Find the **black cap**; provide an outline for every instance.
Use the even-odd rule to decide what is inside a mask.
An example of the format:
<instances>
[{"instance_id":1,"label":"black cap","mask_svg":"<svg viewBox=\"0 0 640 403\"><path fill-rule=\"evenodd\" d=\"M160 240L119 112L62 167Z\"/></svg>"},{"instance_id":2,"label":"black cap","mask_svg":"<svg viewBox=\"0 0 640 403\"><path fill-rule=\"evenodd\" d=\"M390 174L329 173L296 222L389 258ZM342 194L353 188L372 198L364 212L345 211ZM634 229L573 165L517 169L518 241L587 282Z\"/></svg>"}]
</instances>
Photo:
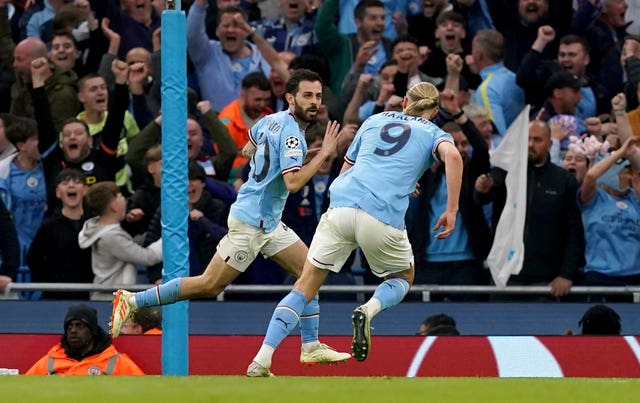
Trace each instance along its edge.
<instances>
[{"instance_id":1,"label":"black cap","mask_svg":"<svg viewBox=\"0 0 640 403\"><path fill-rule=\"evenodd\" d=\"M552 74L545 84L545 90L550 94L555 89L565 88L569 87L570 88L579 89L586 85L586 80L566 70L561 70Z\"/></svg>"},{"instance_id":2,"label":"black cap","mask_svg":"<svg viewBox=\"0 0 640 403\"><path fill-rule=\"evenodd\" d=\"M583 335L620 335L621 328L620 317L613 309L603 304L598 304L588 309L580 320L579 325L581 326Z\"/></svg>"},{"instance_id":3,"label":"black cap","mask_svg":"<svg viewBox=\"0 0 640 403\"><path fill-rule=\"evenodd\" d=\"M64 327L65 333L69 323L73 320L78 320L82 322L90 328L93 334L98 334L98 328L97 311L93 308L83 304L79 305L75 305L70 307L65 317L64 322Z\"/></svg>"}]
</instances>

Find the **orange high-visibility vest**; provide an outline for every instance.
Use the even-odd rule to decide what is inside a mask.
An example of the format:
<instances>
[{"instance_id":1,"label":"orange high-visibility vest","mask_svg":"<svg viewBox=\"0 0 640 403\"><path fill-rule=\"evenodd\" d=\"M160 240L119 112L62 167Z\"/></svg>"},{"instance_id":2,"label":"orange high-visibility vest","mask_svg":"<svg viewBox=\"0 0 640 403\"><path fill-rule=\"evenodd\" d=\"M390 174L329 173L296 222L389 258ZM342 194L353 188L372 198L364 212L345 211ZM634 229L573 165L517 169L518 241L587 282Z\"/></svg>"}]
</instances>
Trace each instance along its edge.
<instances>
[{"instance_id":1,"label":"orange high-visibility vest","mask_svg":"<svg viewBox=\"0 0 640 403\"><path fill-rule=\"evenodd\" d=\"M59 342L44 356L39 360L27 371L26 375L144 375L143 371L125 354L119 352L111 345L99 354L87 357L79 361L68 357L65 353L63 348Z\"/></svg>"}]
</instances>

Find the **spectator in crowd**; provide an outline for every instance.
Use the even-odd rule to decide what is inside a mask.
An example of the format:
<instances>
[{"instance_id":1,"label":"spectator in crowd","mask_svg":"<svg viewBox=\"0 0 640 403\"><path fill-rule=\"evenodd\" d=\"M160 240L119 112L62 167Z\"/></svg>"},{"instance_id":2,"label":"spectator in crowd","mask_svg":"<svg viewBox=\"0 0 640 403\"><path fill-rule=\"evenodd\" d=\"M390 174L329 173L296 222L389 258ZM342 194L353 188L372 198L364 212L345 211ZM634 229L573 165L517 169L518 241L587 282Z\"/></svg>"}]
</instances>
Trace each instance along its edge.
<instances>
[{"instance_id":1,"label":"spectator in crowd","mask_svg":"<svg viewBox=\"0 0 640 403\"><path fill-rule=\"evenodd\" d=\"M162 156L162 149L160 144L155 144L148 149L144 155L144 164L146 167L147 173L134 193L127 200L127 212L125 220L122 224L123 228L134 237L146 231L156 211L160 207L161 199L161 194L160 190L161 182Z\"/></svg>"},{"instance_id":2,"label":"spectator in crowd","mask_svg":"<svg viewBox=\"0 0 640 403\"><path fill-rule=\"evenodd\" d=\"M71 34L75 42L81 56L76 65L79 70L74 69L79 77L96 70L96 63L99 63L101 55L106 49L106 44L104 40L104 36L99 31L100 25L100 21L96 19L88 0L75 0L70 3L68 2L57 11L52 22L54 35L64 33Z\"/></svg>"},{"instance_id":3,"label":"spectator in crowd","mask_svg":"<svg viewBox=\"0 0 640 403\"><path fill-rule=\"evenodd\" d=\"M0 63L13 68L15 81L11 88L11 105L10 112L16 115L34 118L35 114L32 106L31 93L32 76L31 64L35 59L48 57L47 46L38 38L28 38L15 45L11 37L7 12L7 0L0 0ZM41 71L44 82L45 92L51 107L55 127L60 128L62 122L66 119L77 115L80 111L75 85L77 77L73 71L47 63L47 69Z\"/></svg>"},{"instance_id":4,"label":"spectator in crowd","mask_svg":"<svg viewBox=\"0 0 640 403\"><path fill-rule=\"evenodd\" d=\"M69 308L64 320L64 332L59 343L54 346L27 371L26 375L144 375L143 371L125 354L118 352L112 344L111 337L98 325L97 310L86 305L74 305Z\"/></svg>"},{"instance_id":5,"label":"spectator in crowd","mask_svg":"<svg viewBox=\"0 0 640 403\"><path fill-rule=\"evenodd\" d=\"M55 196L55 178L60 171L65 168L77 168L86 174L88 186L103 180L115 180L116 174L122 167L122 160L117 157L117 145L120 138L125 111L128 105L128 92L126 84L129 68L123 61L117 60L111 65L116 77L116 87L111 102L110 111L102 131L105 135L97 135L100 140L100 147L92 148L93 138L89 133L89 129L84 121L74 118L67 119L61 127L61 137L53 122L52 111L46 96L43 79L46 75L47 63L44 57L36 60L32 63L33 87L32 96L39 134L39 141L43 149L53 148L43 159L45 170L49 211L52 212L58 205ZM59 140L60 147L55 147Z\"/></svg>"},{"instance_id":6,"label":"spectator in crowd","mask_svg":"<svg viewBox=\"0 0 640 403\"><path fill-rule=\"evenodd\" d=\"M485 274L482 264L486 258L491 247L491 233L482 211L482 206L474 201L473 195L476 179L490 170L489 157L487 143L458 105L455 92L445 89L441 94L440 101L441 109L440 118L444 123L441 128L453 137L454 143L462 158L464 168L455 228L451 236L443 240L437 239L437 233L432 230L437 223L439 212L444 209L447 198L447 187L444 164L437 162L423 174L418 183L421 195L411 200L411 208L407 217L407 230L414 254L415 268L414 284L469 285L476 285L486 283ZM459 296L444 296L445 299L459 299Z\"/></svg>"},{"instance_id":7,"label":"spectator in crowd","mask_svg":"<svg viewBox=\"0 0 640 403\"><path fill-rule=\"evenodd\" d=\"M50 43L53 36L53 19L55 15L68 0L45 0L41 2L34 2L25 12L21 17L21 23L25 25L26 29L25 36L39 39L46 43Z\"/></svg>"},{"instance_id":8,"label":"spectator in crowd","mask_svg":"<svg viewBox=\"0 0 640 403\"><path fill-rule=\"evenodd\" d=\"M553 74L563 69L578 77L584 84L579 88L583 97L576 108L576 117L581 120L604 113L608 113L610 108L610 99L604 99L607 92L598 82L589 79L587 72L590 62L590 45L585 39L577 35L570 34L561 38L556 60L544 59L542 52L555 37L555 30L550 26L545 25L538 29L538 35L530 50L525 55L516 75L518 85L525 90L525 100L536 108L541 107L546 97L544 86Z\"/></svg>"},{"instance_id":9,"label":"spectator in crowd","mask_svg":"<svg viewBox=\"0 0 640 403\"><path fill-rule=\"evenodd\" d=\"M495 133L488 111L483 106L476 104L468 104L461 107L464 113L472 122L480 133L487 144L489 149L490 150L498 146L501 137L496 134Z\"/></svg>"},{"instance_id":10,"label":"spectator in crowd","mask_svg":"<svg viewBox=\"0 0 640 403\"><path fill-rule=\"evenodd\" d=\"M6 286L14 280L16 280L20 262L20 250L19 243L13 220L2 199L0 199L0 232L2 235L0 238L0 293L4 291Z\"/></svg>"},{"instance_id":11,"label":"spectator in crowd","mask_svg":"<svg viewBox=\"0 0 640 403\"><path fill-rule=\"evenodd\" d=\"M432 0L422 2L422 12L407 16L407 33L413 37L417 38L422 49L426 52L425 56L427 56L429 51L437 48L435 33L437 26L436 21L440 15L450 11L462 11L448 0Z\"/></svg>"},{"instance_id":12,"label":"spectator in crowd","mask_svg":"<svg viewBox=\"0 0 640 403\"><path fill-rule=\"evenodd\" d=\"M572 285L578 280L579 270L583 265L584 257L584 233L576 200L578 186L574 175L551 163L549 156L551 145L551 135L549 126L544 122L535 120L530 123L528 135L527 201L524 236L524 261L520 273L509 278L507 285L549 285L551 294L543 299L560 297L569 294ZM495 227L506 198L505 176L509 173L494 166L488 175L480 175L475 184L476 196L485 196L484 201L493 200L494 204L493 218Z\"/></svg>"},{"instance_id":13,"label":"spectator in crowd","mask_svg":"<svg viewBox=\"0 0 640 403\"><path fill-rule=\"evenodd\" d=\"M539 27L546 25L551 26L558 34L557 38L553 40L543 51L544 58L551 59L555 56L558 50L558 39L569 33L569 28L573 12L572 1L560 0L492 0L487 2L491 10L492 19L497 30L505 36L505 51L504 62L506 67L512 71L517 71L522 62L524 56L536 39Z\"/></svg>"},{"instance_id":14,"label":"spectator in crowd","mask_svg":"<svg viewBox=\"0 0 640 403\"><path fill-rule=\"evenodd\" d=\"M583 284L591 286L623 286L640 284L640 212L640 170L627 166L618 175L618 183L607 186L603 189L597 186L598 179L620 159L639 155L640 151L636 145L638 141L637 137L630 137L623 146L592 166L587 172L581 187L578 200L582 213L586 244L586 261ZM619 105L620 111L624 114L624 105Z\"/></svg>"},{"instance_id":15,"label":"spectator in crowd","mask_svg":"<svg viewBox=\"0 0 640 403\"><path fill-rule=\"evenodd\" d=\"M613 336L617 336L621 335L621 319L617 312L602 303L591 307L586 311L578 323L581 328L581 335L603 336L606 335Z\"/></svg>"},{"instance_id":16,"label":"spectator in crowd","mask_svg":"<svg viewBox=\"0 0 640 403\"><path fill-rule=\"evenodd\" d=\"M590 56L591 78L606 90L602 99L611 100L615 95L623 90L623 71L621 63L622 48L626 34L625 12L628 7L626 0L588 0L580 2L571 22L571 31L585 38L590 45Z\"/></svg>"},{"instance_id":17,"label":"spectator in crowd","mask_svg":"<svg viewBox=\"0 0 640 403\"><path fill-rule=\"evenodd\" d=\"M600 143L595 136L586 136L581 139L571 135L569 145L562 158L561 167L574 174L579 185L581 185L590 166L602 154L606 154L609 149L609 142Z\"/></svg>"},{"instance_id":18,"label":"spectator in crowd","mask_svg":"<svg viewBox=\"0 0 640 403\"><path fill-rule=\"evenodd\" d=\"M153 265L162 261L162 250L161 239L145 248L135 243L130 235L119 226L126 216L126 201L119 188L114 182L104 181L93 185L88 191L86 200L88 208L97 215L87 220L78 236L79 246L84 249L91 248L92 269L94 276L93 284L108 285L135 284L137 273L136 265ZM91 292L91 300L112 300L112 294L108 292Z\"/></svg>"},{"instance_id":19,"label":"spectator in crowd","mask_svg":"<svg viewBox=\"0 0 640 403\"><path fill-rule=\"evenodd\" d=\"M420 70L429 76L436 77L444 79L447 75L447 56L451 54L455 54L460 56L464 60L465 56L469 53L469 49L465 47L463 41L466 37L465 21L463 15L454 11L441 13L436 20L436 26L435 35L437 40L436 46L432 48L426 60L420 66ZM469 87L475 89L480 84L481 80L477 73L473 73L465 63L462 70L461 75Z\"/></svg>"},{"instance_id":20,"label":"spectator in crowd","mask_svg":"<svg viewBox=\"0 0 640 403\"><path fill-rule=\"evenodd\" d=\"M162 314L157 308L141 308L133 314L133 316L125 322L122 328L122 334L130 335L134 335L138 334L143 335L162 335Z\"/></svg>"},{"instance_id":21,"label":"spectator in crowd","mask_svg":"<svg viewBox=\"0 0 640 403\"><path fill-rule=\"evenodd\" d=\"M208 0L208 6L206 10L205 24L207 36L213 40L218 40L217 31L218 18L221 10L229 7L240 8L247 16L247 20L252 23L256 23L263 18L277 19L281 17L280 8L276 6L275 1L267 2L256 2L245 0Z\"/></svg>"},{"instance_id":22,"label":"spectator in crowd","mask_svg":"<svg viewBox=\"0 0 640 403\"><path fill-rule=\"evenodd\" d=\"M271 98L271 85L268 79L262 72L256 71L248 74L243 78L239 97L229 104L220 112L219 117L220 121L226 126L229 133L234 139L237 150L237 155L233 163L233 169L231 175L232 180L236 178L236 171L240 170L244 165L248 163L249 159L241 155L241 151L248 141L248 130L259 120L266 115L273 113L268 104Z\"/></svg>"},{"instance_id":23,"label":"spectator in crowd","mask_svg":"<svg viewBox=\"0 0 640 403\"><path fill-rule=\"evenodd\" d=\"M306 0L278 0L278 6L281 17L276 20L268 19L263 19L252 24L256 29L258 34L271 43L275 50L279 52L286 51L292 52L298 56L305 54L314 54L318 53L316 36L314 31L315 17L315 13L307 13Z\"/></svg>"},{"instance_id":24,"label":"spectator in crowd","mask_svg":"<svg viewBox=\"0 0 640 403\"><path fill-rule=\"evenodd\" d=\"M204 168L207 175L207 189L215 196L229 203L235 201L236 191L225 183L229 178L233 162L237 154L235 143L225 125L220 121L218 113L214 111L208 101L199 101L196 107L204 119L208 130L218 151L217 155L210 156L203 150L204 138L202 127L194 117L188 117L187 122L187 145L188 159L198 161ZM126 157L126 161L131 165L135 172L145 172L147 167L141 164L144 160L144 156L148 149L159 142L161 135L162 116L160 115L143 129L129 144L130 150Z\"/></svg>"},{"instance_id":25,"label":"spectator in crowd","mask_svg":"<svg viewBox=\"0 0 640 403\"><path fill-rule=\"evenodd\" d=\"M109 114L109 104L110 95L104 78L96 73L91 73L81 78L78 82L78 99L82 105L84 110L75 116L86 123L89 129L89 134L94 137L93 148L100 148L100 141L107 118ZM126 154L128 150L128 142L139 132L139 128L132 114L127 110L125 110L123 121L123 129L119 136L118 151L117 155L122 156ZM136 81L141 73L139 69L134 70L130 65L127 79L130 83Z\"/></svg>"},{"instance_id":26,"label":"spectator in crowd","mask_svg":"<svg viewBox=\"0 0 640 403\"><path fill-rule=\"evenodd\" d=\"M54 65L63 68L71 70L75 67L77 61L80 55L75 39L71 33L63 33L57 34L53 37L49 54L49 58Z\"/></svg>"},{"instance_id":27,"label":"spectator in crowd","mask_svg":"<svg viewBox=\"0 0 640 403\"><path fill-rule=\"evenodd\" d=\"M270 102L269 106L274 112L285 110L288 106L285 97L285 93L286 77L282 77L278 72L272 69L268 77L271 85L272 98ZM288 66L296 57L295 53L287 51L278 52L278 56L283 63Z\"/></svg>"},{"instance_id":28,"label":"spectator in crowd","mask_svg":"<svg viewBox=\"0 0 640 403\"><path fill-rule=\"evenodd\" d=\"M47 152L47 146L38 142L38 126L33 119L3 114L2 120L9 123L6 132L7 137L17 150L16 153L0 162L0 196L13 218L21 249L21 260L28 249L44 217L47 206L47 198L45 178L45 170L41 161L41 153Z\"/></svg>"},{"instance_id":29,"label":"spectator in crowd","mask_svg":"<svg viewBox=\"0 0 640 403\"><path fill-rule=\"evenodd\" d=\"M389 101L393 96L398 104L397 96L394 97L395 88L393 82L398 70L396 59L390 59L381 67L379 76L374 76L370 74L362 73L359 78L352 96L351 96L344 113L343 122L358 124L370 116L381 111L388 110L396 110L398 105L389 104Z\"/></svg>"},{"instance_id":30,"label":"spectator in crowd","mask_svg":"<svg viewBox=\"0 0 640 403\"><path fill-rule=\"evenodd\" d=\"M229 212L229 205L219 199L214 198L205 188L206 174L204 168L196 161L191 161L188 166L188 197L189 215L188 228L190 276L196 276L203 273L208 263L212 258L221 239L228 231L226 226ZM143 246L147 246L161 238L161 210L159 207L155 213L144 236ZM156 283L161 277L160 271L155 271L156 277L149 273L149 279L151 283Z\"/></svg>"},{"instance_id":31,"label":"spectator in crowd","mask_svg":"<svg viewBox=\"0 0 640 403\"><path fill-rule=\"evenodd\" d=\"M130 89L132 97L132 106L133 114L139 127L143 127L151 121L160 110L161 95L160 91L161 81L160 77L161 67L160 34L160 27L154 31L152 38L154 47L152 51L142 47L136 47L129 50L125 57L125 62L141 73L135 81L130 82ZM114 60L118 57L121 40L120 35L109 27L109 22L106 18L101 21L101 30L109 42L108 49L102 54L98 69L98 74L103 77L109 91L113 90L114 81L110 66Z\"/></svg>"},{"instance_id":32,"label":"spectator in crowd","mask_svg":"<svg viewBox=\"0 0 640 403\"><path fill-rule=\"evenodd\" d=\"M100 146L109 111L114 105L109 103L110 95L103 77L95 73L91 73L79 80L78 85L78 98L85 109L77 115L77 119L84 121L89 129L89 133L92 137L92 147L97 150ZM124 156L128 151L128 142L137 135L140 130L134 117L129 111L125 109L119 139L116 156L118 157L121 167L116 174L115 182L120 186L127 188L129 193L133 192L130 175L130 171L125 165ZM127 79L128 85L134 88L140 81L146 77L141 64L129 66Z\"/></svg>"},{"instance_id":33,"label":"spectator in crowd","mask_svg":"<svg viewBox=\"0 0 640 403\"><path fill-rule=\"evenodd\" d=\"M242 10L238 8L226 8L220 11L216 30L219 41L208 39L205 31L204 22L207 0L196 0L190 9L187 19L187 50L194 64L199 81L202 98L209 101L215 111L219 112L240 95L241 83L243 77L251 71L262 71L267 77L272 67L280 68L283 74L286 69L275 50L262 38L256 34L256 30L249 25ZM258 46L245 40L251 38ZM218 77L211 81L210 77Z\"/></svg>"},{"instance_id":34,"label":"spectator in crowd","mask_svg":"<svg viewBox=\"0 0 640 403\"><path fill-rule=\"evenodd\" d=\"M394 90L393 94L403 98L408 88L419 82L428 82L438 87L443 85L444 79L437 77L431 77L419 70L420 60L418 45L416 39L408 36L402 36L393 41L391 48L393 59L397 61L397 70L393 80ZM346 100L350 99L353 94L354 88L359 76L366 71L360 69L356 69L354 65L343 81L342 90L342 98ZM380 112L374 108L373 113Z\"/></svg>"},{"instance_id":35,"label":"spectator in crowd","mask_svg":"<svg viewBox=\"0 0 640 403\"><path fill-rule=\"evenodd\" d=\"M391 56L391 41L382 35L386 13L384 3L378 0L364 0L358 3L354 10L354 15L357 29L356 33L348 34L341 34L334 22L339 8L339 0L326 0L320 9L316 21L315 30L320 49L329 62L331 81L330 87L336 95L341 92L342 82L352 66L356 66L363 69L363 73L377 75L381 67Z\"/></svg>"},{"instance_id":36,"label":"spectator in crowd","mask_svg":"<svg viewBox=\"0 0 640 403\"><path fill-rule=\"evenodd\" d=\"M497 129L499 135L503 136L508 127L524 107L524 92L516 83L515 74L505 66L502 61L504 56L504 36L496 30L480 30L472 40L472 54L467 56L466 61L472 71L479 74L483 80L473 96L472 103L482 105L489 113L490 118Z\"/></svg>"},{"instance_id":37,"label":"spectator in crowd","mask_svg":"<svg viewBox=\"0 0 640 403\"><path fill-rule=\"evenodd\" d=\"M91 251L87 249L81 249L78 242L78 235L84 223L90 217L84 210L83 201L87 188L85 174L78 170L71 167L60 171L56 178L56 197L61 200L62 209L55 212L43 222L35 236L28 253L26 262L31 271L31 280L35 282L56 283L92 283L93 275L91 263ZM87 300L90 295L86 292L43 292L42 299L82 299Z\"/></svg>"},{"instance_id":38,"label":"spectator in crowd","mask_svg":"<svg viewBox=\"0 0 640 403\"><path fill-rule=\"evenodd\" d=\"M406 30L406 16L419 13L420 7L420 0L388 1L383 1L385 12L384 25L381 27L383 36L391 40L395 39L399 31ZM357 17L354 18L355 10L360 2L359 0L341 0L340 4L338 24L338 31L342 34L348 35L358 32L358 24Z\"/></svg>"},{"instance_id":39,"label":"spectator in crowd","mask_svg":"<svg viewBox=\"0 0 640 403\"><path fill-rule=\"evenodd\" d=\"M287 98L291 109L266 116L250 130L250 141L244 149L245 155L253 155L249 180L241 189L238 198L232 206L228 222L230 230L220 243L219 247L204 273L196 277L175 278L161 285L138 293L118 290L113 304L112 327L112 337L118 337L123 322L137 309L143 307L171 304L183 299L213 297L222 291L249 266L259 252L273 259L292 274L300 276L307 248L297 235L281 223L282 210L289 191L297 191L306 183L336 148L340 134L338 122L332 122L328 127L322 149L304 165L307 147L303 133L310 123L315 122L322 96L321 77L312 71L300 69L293 73L287 84ZM318 364L345 361L351 356L346 353L339 353L318 341L319 306L317 296L305 311L301 330L303 343L300 361L304 364Z\"/></svg>"},{"instance_id":40,"label":"spectator in crowd","mask_svg":"<svg viewBox=\"0 0 640 403\"><path fill-rule=\"evenodd\" d=\"M152 40L153 32L160 27L161 20L159 15L152 6L152 0L122 0L120 6L115 1L94 0L90 0L90 4L95 16L99 20L108 19L110 27L119 34L122 39L121 45L119 49L118 57L123 60L130 49L137 47L142 47L150 51L153 49Z\"/></svg>"},{"instance_id":41,"label":"spectator in crowd","mask_svg":"<svg viewBox=\"0 0 640 403\"><path fill-rule=\"evenodd\" d=\"M582 94L581 89L584 84L584 80L566 70L559 70L551 75L547 81L544 87L547 96L546 100L540 109L531 112L532 118L548 122L556 120L563 124L564 131L568 134L578 135L584 131L584 125L581 119L576 116L577 106L582 98ZM573 129L573 133L569 132Z\"/></svg>"},{"instance_id":42,"label":"spectator in crowd","mask_svg":"<svg viewBox=\"0 0 640 403\"><path fill-rule=\"evenodd\" d=\"M456 323L455 318L443 313L427 316L421 324L416 334L420 336L437 335L433 333L438 333L442 330L450 330L451 328L456 329Z\"/></svg>"}]
</instances>

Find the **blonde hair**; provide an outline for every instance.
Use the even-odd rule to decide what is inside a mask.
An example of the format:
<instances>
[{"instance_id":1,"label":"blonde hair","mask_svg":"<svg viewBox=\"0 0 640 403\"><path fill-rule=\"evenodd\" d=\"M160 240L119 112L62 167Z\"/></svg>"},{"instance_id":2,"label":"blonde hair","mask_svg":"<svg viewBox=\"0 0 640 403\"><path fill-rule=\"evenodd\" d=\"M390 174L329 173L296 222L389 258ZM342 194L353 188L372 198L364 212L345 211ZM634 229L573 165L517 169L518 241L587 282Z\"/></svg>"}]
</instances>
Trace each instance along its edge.
<instances>
[{"instance_id":1,"label":"blonde hair","mask_svg":"<svg viewBox=\"0 0 640 403\"><path fill-rule=\"evenodd\" d=\"M428 82L421 82L414 85L408 90L406 95L409 102L403 111L406 115L417 116L421 116L426 112L432 112L438 107L440 98L439 93L435 86Z\"/></svg>"}]
</instances>

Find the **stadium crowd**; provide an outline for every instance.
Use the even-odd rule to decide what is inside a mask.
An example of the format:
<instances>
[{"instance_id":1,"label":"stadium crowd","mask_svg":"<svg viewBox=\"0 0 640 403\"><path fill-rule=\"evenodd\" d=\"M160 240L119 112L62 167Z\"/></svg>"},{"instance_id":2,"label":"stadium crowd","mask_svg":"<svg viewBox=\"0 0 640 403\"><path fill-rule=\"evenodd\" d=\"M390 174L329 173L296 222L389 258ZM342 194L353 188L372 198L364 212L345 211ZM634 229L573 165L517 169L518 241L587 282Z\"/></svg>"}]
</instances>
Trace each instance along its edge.
<instances>
[{"instance_id":1,"label":"stadium crowd","mask_svg":"<svg viewBox=\"0 0 640 403\"><path fill-rule=\"evenodd\" d=\"M493 281L485 263L506 198L508 172L490 164L489 151L499 146L508 128L527 104L531 106L528 146L524 262L520 274L510 276L508 285L550 285L546 300L565 299L573 285L640 286L640 101L640 2L617 0L194 0L181 2L187 14L188 86L188 228L190 275L201 275L228 229L229 208L249 173L249 160L240 153L248 140L248 129L264 116L288 108L284 86L293 71L303 68L315 71L324 80L320 120L305 132L309 150L320 148L328 121L357 126L374 113L399 110L407 89L418 82L429 81L441 91L440 114L433 120L453 137L465 164L456 229L448 239L438 240L433 228L446 202L445 168L438 163L424 174L405 218L416 266L415 284L488 285ZM0 0L0 292L12 281L113 284L162 283L160 206L162 109L160 92L161 16L166 2L154 0ZM308 246L329 200L328 187L339 172L352 137L342 135L335 153L299 191L289 195L282 219ZM293 281L275 262L258 257L235 284L289 284ZM367 261L354 253L339 273L330 273L327 284L355 284L352 268ZM22 296L47 299L111 299L98 293L55 292ZM389 131L387 142L398 144L402 135ZM380 282L365 270L364 282L371 285Z\"/></svg>"}]
</instances>

